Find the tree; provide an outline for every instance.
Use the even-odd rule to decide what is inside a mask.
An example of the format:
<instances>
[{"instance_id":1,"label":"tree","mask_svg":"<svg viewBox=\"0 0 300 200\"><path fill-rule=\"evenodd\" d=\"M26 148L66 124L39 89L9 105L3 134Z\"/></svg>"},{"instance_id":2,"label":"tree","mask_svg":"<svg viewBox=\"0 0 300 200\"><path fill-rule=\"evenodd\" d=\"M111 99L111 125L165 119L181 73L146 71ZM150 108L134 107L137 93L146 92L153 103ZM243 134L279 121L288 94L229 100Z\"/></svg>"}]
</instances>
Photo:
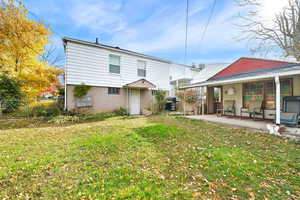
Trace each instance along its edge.
<instances>
[{"instance_id":1,"label":"tree","mask_svg":"<svg viewBox=\"0 0 300 200\"><path fill-rule=\"evenodd\" d=\"M184 114L185 114L187 109L186 107L188 107L188 110L193 111L194 111L195 108L194 108L199 99L199 95L197 91L194 89L182 89L184 90L179 90L176 92L176 96L180 99L183 109Z\"/></svg>"},{"instance_id":2,"label":"tree","mask_svg":"<svg viewBox=\"0 0 300 200\"><path fill-rule=\"evenodd\" d=\"M45 51L44 52L41 56L41 61L46 62L50 65L53 66L60 68L62 68L64 63L64 56L60 54L57 47L53 45L53 43L47 46Z\"/></svg>"},{"instance_id":3,"label":"tree","mask_svg":"<svg viewBox=\"0 0 300 200\"><path fill-rule=\"evenodd\" d=\"M50 66L47 61L40 60L41 54L42 56L49 41L49 37L51 33L50 29L46 27L44 23L30 20L27 15L28 11L22 3L14 0L0 0L0 73L6 73L10 77L14 78L20 82L22 91L28 99L33 99L39 95L43 91L50 87L50 86L59 82L57 76L61 73L60 69Z\"/></svg>"},{"instance_id":4,"label":"tree","mask_svg":"<svg viewBox=\"0 0 300 200\"><path fill-rule=\"evenodd\" d=\"M162 90L161 91L160 89L156 91L155 94L155 102L157 106L157 111L159 112L163 111L166 101L166 91Z\"/></svg>"},{"instance_id":5,"label":"tree","mask_svg":"<svg viewBox=\"0 0 300 200\"><path fill-rule=\"evenodd\" d=\"M8 77L4 74L3 74L1 75L0 76L0 108L2 109L4 108L3 112L11 112L15 110L20 106L22 98L22 95L19 82L13 79Z\"/></svg>"},{"instance_id":6,"label":"tree","mask_svg":"<svg viewBox=\"0 0 300 200\"><path fill-rule=\"evenodd\" d=\"M248 40L249 42L257 44L251 50L255 52L260 52L262 51L267 53L271 51L275 51L279 50L285 57L291 56L293 57L298 61L300 61L300 0L288 0L288 6L283 8L281 12L275 15L272 20L264 20L260 15L260 8L262 5L262 0L237 0L239 6L246 8L246 12L240 16L240 23L238 23L238 27L241 28L241 33L242 37L240 39Z\"/></svg>"}]
</instances>

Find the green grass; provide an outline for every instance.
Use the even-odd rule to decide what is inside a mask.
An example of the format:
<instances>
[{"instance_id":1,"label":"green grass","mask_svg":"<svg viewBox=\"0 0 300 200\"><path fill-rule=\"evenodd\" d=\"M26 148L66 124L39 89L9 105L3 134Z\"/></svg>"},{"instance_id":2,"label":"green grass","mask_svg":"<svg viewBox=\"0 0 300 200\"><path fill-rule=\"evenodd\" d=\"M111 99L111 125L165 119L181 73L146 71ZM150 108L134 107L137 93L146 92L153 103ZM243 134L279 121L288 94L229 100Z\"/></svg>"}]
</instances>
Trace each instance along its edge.
<instances>
[{"instance_id":1,"label":"green grass","mask_svg":"<svg viewBox=\"0 0 300 200\"><path fill-rule=\"evenodd\" d=\"M100 121L76 124L70 124L66 126L52 126L48 124L43 127L43 122L39 122L38 127L32 127L26 123L21 127L22 121L10 121L9 124L18 123L20 128L9 126L2 126L5 122L0 122L3 130L0 130L0 199L255 199L298 199L300 192L300 146L281 138L263 133L231 128L216 124L170 116L152 116L154 117L123 118L119 117L101 118Z\"/></svg>"}]
</instances>

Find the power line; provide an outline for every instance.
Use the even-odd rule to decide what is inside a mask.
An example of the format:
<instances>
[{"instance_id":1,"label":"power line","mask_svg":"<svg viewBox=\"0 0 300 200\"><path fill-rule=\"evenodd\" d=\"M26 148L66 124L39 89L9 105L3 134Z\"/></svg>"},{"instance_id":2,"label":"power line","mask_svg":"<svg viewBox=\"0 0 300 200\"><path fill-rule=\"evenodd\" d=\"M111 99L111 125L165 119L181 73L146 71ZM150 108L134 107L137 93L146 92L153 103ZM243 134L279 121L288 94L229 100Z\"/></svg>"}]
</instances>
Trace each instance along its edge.
<instances>
[{"instance_id":1,"label":"power line","mask_svg":"<svg viewBox=\"0 0 300 200\"><path fill-rule=\"evenodd\" d=\"M189 7L189 0L187 0L186 5L186 27L185 42L185 53L184 60L184 64L186 64L187 58L187 50L188 34L188 23Z\"/></svg>"},{"instance_id":2,"label":"power line","mask_svg":"<svg viewBox=\"0 0 300 200\"><path fill-rule=\"evenodd\" d=\"M200 44L201 45L204 39L205 35L207 31L207 29L209 25L211 20L216 6L216 1L218 0L214 0L212 8L210 12L210 14L207 22L205 26L201 37Z\"/></svg>"}]
</instances>

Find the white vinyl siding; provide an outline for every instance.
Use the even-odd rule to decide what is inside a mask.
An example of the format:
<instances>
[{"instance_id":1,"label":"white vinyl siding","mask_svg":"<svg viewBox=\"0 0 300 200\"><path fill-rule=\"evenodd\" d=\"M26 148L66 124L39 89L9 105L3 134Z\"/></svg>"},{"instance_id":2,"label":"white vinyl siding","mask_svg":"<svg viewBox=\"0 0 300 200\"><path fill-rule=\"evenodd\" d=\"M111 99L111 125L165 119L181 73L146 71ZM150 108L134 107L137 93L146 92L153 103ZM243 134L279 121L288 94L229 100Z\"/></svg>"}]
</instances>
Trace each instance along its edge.
<instances>
[{"instance_id":1,"label":"white vinyl siding","mask_svg":"<svg viewBox=\"0 0 300 200\"><path fill-rule=\"evenodd\" d=\"M113 55L109 55L109 72L112 73L116 74L120 74L120 56Z\"/></svg>"},{"instance_id":2,"label":"white vinyl siding","mask_svg":"<svg viewBox=\"0 0 300 200\"><path fill-rule=\"evenodd\" d=\"M114 87L120 88L127 84L142 79L137 74L137 60L142 59L146 61L147 65L147 70L146 79L156 85L157 88L169 90L169 70L171 64L155 60L143 58L133 55L108 50L97 47L72 42L68 42L66 48L66 84L71 85L79 85L83 83L91 86ZM120 74L113 74L109 72L109 55L115 55L120 57Z\"/></svg>"},{"instance_id":3,"label":"white vinyl siding","mask_svg":"<svg viewBox=\"0 0 300 200\"><path fill-rule=\"evenodd\" d=\"M138 67L137 71L137 75L140 77L146 77L146 71L147 65L146 61L138 60L137 63Z\"/></svg>"}]
</instances>

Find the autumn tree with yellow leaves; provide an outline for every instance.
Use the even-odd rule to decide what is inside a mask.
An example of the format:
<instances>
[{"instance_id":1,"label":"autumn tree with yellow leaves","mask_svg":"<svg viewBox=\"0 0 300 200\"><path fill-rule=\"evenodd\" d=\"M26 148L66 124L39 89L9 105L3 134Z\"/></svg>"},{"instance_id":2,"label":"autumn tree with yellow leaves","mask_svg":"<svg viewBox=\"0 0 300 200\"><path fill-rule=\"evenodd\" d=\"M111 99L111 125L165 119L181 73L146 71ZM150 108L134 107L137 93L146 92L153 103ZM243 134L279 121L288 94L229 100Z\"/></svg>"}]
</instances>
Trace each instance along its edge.
<instances>
[{"instance_id":1,"label":"autumn tree with yellow leaves","mask_svg":"<svg viewBox=\"0 0 300 200\"><path fill-rule=\"evenodd\" d=\"M33 100L43 91L44 91L52 85L59 83L58 76L63 72L59 69L49 65L49 63L45 61L41 61L40 57L44 53L46 46L49 42L49 37L51 33L50 29L42 22L37 22L29 19L27 10L21 2L13 0L0 0L0 73L4 73L20 82L22 91L26 98Z\"/></svg>"}]
</instances>

